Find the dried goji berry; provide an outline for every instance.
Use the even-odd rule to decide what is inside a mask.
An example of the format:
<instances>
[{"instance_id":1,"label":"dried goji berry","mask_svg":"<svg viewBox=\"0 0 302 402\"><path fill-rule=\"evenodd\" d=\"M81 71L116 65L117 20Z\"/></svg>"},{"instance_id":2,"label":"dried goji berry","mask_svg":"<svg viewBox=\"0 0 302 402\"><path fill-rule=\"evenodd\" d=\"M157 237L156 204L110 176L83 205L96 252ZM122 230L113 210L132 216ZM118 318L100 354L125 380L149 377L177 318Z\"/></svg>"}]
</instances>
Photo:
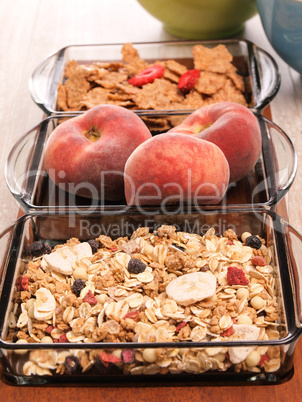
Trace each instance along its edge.
<instances>
[{"instance_id":1,"label":"dried goji berry","mask_svg":"<svg viewBox=\"0 0 302 402\"><path fill-rule=\"evenodd\" d=\"M130 318L134 320L136 320L138 316L140 313L140 311L138 310L134 310L132 311L127 313L123 318L123 319Z\"/></svg>"},{"instance_id":2,"label":"dried goji berry","mask_svg":"<svg viewBox=\"0 0 302 402\"><path fill-rule=\"evenodd\" d=\"M86 302L90 304L91 305L95 305L97 304L97 300L95 296L93 294L91 290L90 289L83 299L83 302Z\"/></svg>"},{"instance_id":3,"label":"dried goji berry","mask_svg":"<svg viewBox=\"0 0 302 402\"><path fill-rule=\"evenodd\" d=\"M184 322L180 322L176 327L175 331L176 333L180 331L182 328L186 326L187 322L183 321Z\"/></svg>"},{"instance_id":4,"label":"dried goji berry","mask_svg":"<svg viewBox=\"0 0 302 402\"><path fill-rule=\"evenodd\" d=\"M67 339L65 332L64 334L60 335L59 339L59 343L65 343L69 342Z\"/></svg>"},{"instance_id":5,"label":"dried goji berry","mask_svg":"<svg viewBox=\"0 0 302 402\"><path fill-rule=\"evenodd\" d=\"M252 264L256 265L257 266L266 266L267 264L264 258L260 256L256 256L251 259Z\"/></svg>"},{"instance_id":6,"label":"dried goji berry","mask_svg":"<svg viewBox=\"0 0 302 402\"><path fill-rule=\"evenodd\" d=\"M112 354L108 354L104 351L103 350L100 354L100 359L105 366L108 367L109 365L109 363L119 363L123 361L117 357L116 356Z\"/></svg>"},{"instance_id":7,"label":"dried goji berry","mask_svg":"<svg viewBox=\"0 0 302 402\"><path fill-rule=\"evenodd\" d=\"M119 249L116 247L112 248L111 247L110 251L113 252L117 251Z\"/></svg>"},{"instance_id":8,"label":"dried goji berry","mask_svg":"<svg viewBox=\"0 0 302 402\"><path fill-rule=\"evenodd\" d=\"M164 67L158 64L155 64L145 69L137 75L128 80L129 84L140 87L146 84L151 83L157 78L162 78L164 74Z\"/></svg>"},{"instance_id":9,"label":"dried goji berry","mask_svg":"<svg viewBox=\"0 0 302 402\"><path fill-rule=\"evenodd\" d=\"M249 282L247 278L245 276L244 271L240 268L234 266L230 266L228 267L227 276L227 281L228 285L247 285Z\"/></svg>"},{"instance_id":10,"label":"dried goji berry","mask_svg":"<svg viewBox=\"0 0 302 402\"><path fill-rule=\"evenodd\" d=\"M258 366L260 366L265 362L263 361L268 361L270 360L267 354L263 354L262 356L261 354L260 362L259 360Z\"/></svg>"},{"instance_id":11,"label":"dried goji berry","mask_svg":"<svg viewBox=\"0 0 302 402\"><path fill-rule=\"evenodd\" d=\"M234 334L233 324L232 326L228 328L228 329L221 333L221 336L225 337L226 336L230 336Z\"/></svg>"},{"instance_id":12,"label":"dried goji berry","mask_svg":"<svg viewBox=\"0 0 302 402\"><path fill-rule=\"evenodd\" d=\"M191 69L193 70L189 70L183 74L182 74L180 78L179 77L178 88L180 89L184 92L188 92L193 88L197 81L200 76L200 71L197 69Z\"/></svg>"}]
</instances>

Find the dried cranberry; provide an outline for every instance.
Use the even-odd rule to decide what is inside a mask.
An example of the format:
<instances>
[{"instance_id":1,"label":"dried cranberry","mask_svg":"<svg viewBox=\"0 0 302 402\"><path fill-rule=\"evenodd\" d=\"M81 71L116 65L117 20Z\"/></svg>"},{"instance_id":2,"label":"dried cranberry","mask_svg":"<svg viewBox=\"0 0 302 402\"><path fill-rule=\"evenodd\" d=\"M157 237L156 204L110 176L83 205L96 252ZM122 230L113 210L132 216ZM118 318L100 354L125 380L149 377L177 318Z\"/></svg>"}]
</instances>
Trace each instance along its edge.
<instances>
[{"instance_id":1,"label":"dried cranberry","mask_svg":"<svg viewBox=\"0 0 302 402\"><path fill-rule=\"evenodd\" d=\"M50 253L52 249L51 248L47 243L43 243L42 241L35 241L30 245L29 250L30 254L34 257L39 257L45 254L49 254Z\"/></svg>"},{"instance_id":2,"label":"dried cranberry","mask_svg":"<svg viewBox=\"0 0 302 402\"><path fill-rule=\"evenodd\" d=\"M28 277L24 276L23 276L21 281L21 285L24 291L27 291L28 289Z\"/></svg>"},{"instance_id":3,"label":"dried cranberry","mask_svg":"<svg viewBox=\"0 0 302 402\"><path fill-rule=\"evenodd\" d=\"M123 318L123 319L130 318L134 320L136 320L138 316L140 313L140 311L138 310L134 310L132 311L127 313Z\"/></svg>"},{"instance_id":4,"label":"dried cranberry","mask_svg":"<svg viewBox=\"0 0 302 402\"><path fill-rule=\"evenodd\" d=\"M91 305L95 305L97 304L97 300L95 296L93 294L91 290L90 289L83 299L83 302L86 302L90 304Z\"/></svg>"},{"instance_id":5,"label":"dried cranberry","mask_svg":"<svg viewBox=\"0 0 302 402\"><path fill-rule=\"evenodd\" d=\"M245 244L250 247L252 248L259 249L262 245L261 239L256 236L252 235L250 236L248 236L245 240Z\"/></svg>"},{"instance_id":6,"label":"dried cranberry","mask_svg":"<svg viewBox=\"0 0 302 402\"><path fill-rule=\"evenodd\" d=\"M154 64L146 69L142 71L142 72L128 80L129 84L140 87L146 84L151 83L157 78L162 78L164 74L164 67L158 64Z\"/></svg>"},{"instance_id":7,"label":"dried cranberry","mask_svg":"<svg viewBox=\"0 0 302 402\"><path fill-rule=\"evenodd\" d=\"M256 256L251 259L252 264L256 265L257 266L266 266L267 264L264 258L260 256Z\"/></svg>"},{"instance_id":8,"label":"dried cranberry","mask_svg":"<svg viewBox=\"0 0 302 402\"><path fill-rule=\"evenodd\" d=\"M228 329L221 333L221 336L225 337L226 336L230 336L234 334L234 330L233 325L232 326L228 328Z\"/></svg>"},{"instance_id":9,"label":"dried cranberry","mask_svg":"<svg viewBox=\"0 0 302 402\"><path fill-rule=\"evenodd\" d=\"M186 326L187 322L184 321L180 323L176 326L176 328L175 332L177 333L178 332L184 327Z\"/></svg>"},{"instance_id":10,"label":"dried cranberry","mask_svg":"<svg viewBox=\"0 0 302 402\"><path fill-rule=\"evenodd\" d=\"M101 243L99 241L92 239L90 240L88 240L88 244L91 246L92 252L93 254L97 252L100 247Z\"/></svg>"},{"instance_id":11,"label":"dried cranberry","mask_svg":"<svg viewBox=\"0 0 302 402\"><path fill-rule=\"evenodd\" d=\"M66 357L64 362L65 372L68 374L73 374L77 371L80 366L80 364L79 359L75 356L71 355Z\"/></svg>"},{"instance_id":12,"label":"dried cranberry","mask_svg":"<svg viewBox=\"0 0 302 402\"><path fill-rule=\"evenodd\" d=\"M258 366L260 366L265 362L263 361L268 361L270 360L267 354L263 354L262 356L261 354L260 362L259 360Z\"/></svg>"},{"instance_id":13,"label":"dried cranberry","mask_svg":"<svg viewBox=\"0 0 302 402\"><path fill-rule=\"evenodd\" d=\"M46 333L51 334L51 333L54 328L52 325L49 325L45 330Z\"/></svg>"},{"instance_id":14,"label":"dried cranberry","mask_svg":"<svg viewBox=\"0 0 302 402\"><path fill-rule=\"evenodd\" d=\"M68 341L65 333L61 335L60 335L59 339L59 343L66 343L70 342Z\"/></svg>"},{"instance_id":15,"label":"dried cranberry","mask_svg":"<svg viewBox=\"0 0 302 402\"><path fill-rule=\"evenodd\" d=\"M109 363L120 363L123 361L117 357L116 356L112 354L108 354L104 351L103 350L100 354L100 359L105 366L108 367L109 365Z\"/></svg>"},{"instance_id":16,"label":"dried cranberry","mask_svg":"<svg viewBox=\"0 0 302 402\"><path fill-rule=\"evenodd\" d=\"M243 270L234 266L230 266L228 267L227 276L227 281L228 285L248 285L249 281L248 280L245 276L245 274Z\"/></svg>"},{"instance_id":17,"label":"dried cranberry","mask_svg":"<svg viewBox=\"0 0 302 402\"><path fill-rule=\"evenodd\" d=\"M136 274L138 274L144 272L146 268L146 264L144 264L141 260L136 258L131 258L128 264L128 269L129 273Z\"/></svg>"},{"instance_id":18,"label":"dried cranberry","mask_svg":"<svg viewBox=\"0 0 302 402\"><path fill-rule=\"evenodd\" d=\"M85 282L81 279L76 279L73 284L71 288L74 294L78 297L80 296L81 291L85 286Z\"/></svg>"},{"instance_id":19,"label":"dried cranberry","mask_svg":"<svg viewBox=\"0 0 302 402\"><path fill-rule=\"evenodd\" d=\"M22 290L27 291L28 289L28 277L24 276L20 277L18 277L16 281L17 292L18 291L24 291Z\"/></svg>"},{"instance_id":20,"label":"dried cranberry","mask_svg":"<svg viewBox=\"0 0 302 402\"><path fill-rule=\"evenodd\" d=\"M183 74L181 76L178 83L178 88L184 92L188 92L193 88L197 81L200 76L200 71L197 69L191 69L193 70L189 70Z\"/></svg>"},{"instance_id":21,"label":"dried cranberry","mask_svg":"<svg viewBox=\"0 0 302 402\"><path fill-rule=\"evenodd\" d=\"M132 364L135 360L135 352L132 350L123 350L122 353L122 361L126 364Z\"/></svg>"}]
</instances>

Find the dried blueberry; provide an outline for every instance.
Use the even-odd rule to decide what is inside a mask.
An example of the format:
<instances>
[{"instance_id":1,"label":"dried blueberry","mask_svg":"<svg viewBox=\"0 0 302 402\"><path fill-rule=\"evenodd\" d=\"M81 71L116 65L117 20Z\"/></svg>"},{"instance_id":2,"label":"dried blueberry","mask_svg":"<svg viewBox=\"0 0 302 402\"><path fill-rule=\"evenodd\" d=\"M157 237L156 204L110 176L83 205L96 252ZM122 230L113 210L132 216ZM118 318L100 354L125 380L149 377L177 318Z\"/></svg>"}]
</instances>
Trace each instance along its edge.
<instances>
[{"instance_id":1,"label":"dried blueberry","mask_svg":"<svg viewBox=\"0 0 302 402\"><path fill-rule=\"evenodd\" d=\"M41 241L35 241L30 245L29 250L30 254L34 257L39 257L45 254L49 254L50 253L52 249L51 248L48 244L44 243Z\"/></svg>"},{"instance_id":2,"label":"dried blueberry","mask_svg":"<svg viewBox=\"0 0 302 402\"><path fill-rule=\"evenodd\" d=\"M81 291L85 286L85 282L81 279L76 279L73 284L71 288L75 295L78 297L80 296Z\"/></svg>"},{"instance_id":3,"label":"dried blueberry","mask_svg":"<svg viewBox=\"0 0 302 402\"><path fill-rule=\"evenodd\" d=\"M144 272L146 268L146 264L143 263L140 259L136 258L131 258L128 264L128 271L133 274L138 274Z\"/></svg>"},{"instance_id":4,"label":"dried blueberry","mask_svg":"<svg viewBox=\"0 0 302 402\"><path fill-rule=\"evenodd\" d=\"M80 365L79 359L75 356L74 356L71 355L66 357L64 362L65 372L68 374L73 374L76 372Z\"/></svg>"},{"instance_id":5,"label":"dried blueberry","mask_svg":"<svg viewBox=\"0 0 302 402\"><path fill-rule=\"evenodd\" d=\"M248 246L259 250L262 245L261 239L256 236L252 235L246 238L245 243Z\"/></svg>"},{"instance_id":6,"label":"dried blueberry","mask_svg":"<svg viewBox=\"0 0 302 402\"><path fill-rule=\"evenodd\" d=\"M100 242L96 240L90 239L92 240L88 240L89 245L91 246L92 252L93 254L97 252L100 247Z\"/></svg>"}]
</instances>

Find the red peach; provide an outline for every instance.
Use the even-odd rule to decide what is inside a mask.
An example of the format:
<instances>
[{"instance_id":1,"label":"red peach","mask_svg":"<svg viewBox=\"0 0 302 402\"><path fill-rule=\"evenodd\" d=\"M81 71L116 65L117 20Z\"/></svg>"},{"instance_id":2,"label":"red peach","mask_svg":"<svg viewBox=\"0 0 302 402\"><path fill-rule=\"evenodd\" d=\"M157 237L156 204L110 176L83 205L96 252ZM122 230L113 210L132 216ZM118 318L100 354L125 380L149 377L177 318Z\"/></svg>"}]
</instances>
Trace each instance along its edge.
<instances>
[{"instance_id":1,"label":"red peach","mask_svg":"<svg viewBox=\"0 0 302 402\"><path fill-rule=\"evenodd\" d=\"M128 205L166 205L178 202L185 202L193 205L216 204L224 197L229 181L229 168L228 163L223 153L215 144L186 135L170 133L165 133L154 137L141 144L131 155L125 165L125 194Z\"/></svg>"},{"instance_id":2,"label":"red peach","mask_svg":"<svg viewBox=\"0 0 302 402\"><path fill-rule=\"evenodd\" d=\"M151 137L150 131L141 119L133 112L121 107L112 105L101 105L93 108L81 115L70 119L59 125L51 134L47 143L45 154L45 165L50 178L59 186L72 193L86 197L95 198L104 198L108 200L124 200L123 174L126 161L135 148L143 142Z\"/></svg>"},{"instance_id":3,"label":"red peach","mask_svg":"<svg viewBox=\"0 0 302 402\"><path fill-rule=\"evenodd\" d=\"M209 141L217 145L224 153L229 163L230 169L230 182L236 182L246 176L252 171L258 160L261 152L262 144L262 137L257 119L253 113L246 107L236 103L230 102L222 102L200 108L187 117L181 124L171 129L169 132L192 135L198 138Z\"/></svg>"}]
</instances>

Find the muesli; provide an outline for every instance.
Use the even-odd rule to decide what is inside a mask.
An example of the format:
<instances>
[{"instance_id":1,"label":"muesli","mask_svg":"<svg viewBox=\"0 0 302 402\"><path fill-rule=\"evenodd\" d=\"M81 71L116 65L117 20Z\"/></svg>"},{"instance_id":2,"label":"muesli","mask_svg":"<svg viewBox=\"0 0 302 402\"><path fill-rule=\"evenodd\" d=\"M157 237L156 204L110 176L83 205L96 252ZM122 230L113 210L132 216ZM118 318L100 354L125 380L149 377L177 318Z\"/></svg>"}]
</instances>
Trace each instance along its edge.
<instances>
[{"instance_id":1,"label":"muesli","mask_svg":"<svg viewBox=\"0 0 302 402\"><path fill-rule=\"evenodd\" d=\"M223 347L194 347L194 342L236 340L274 340L279 338L282 324L272 249L259 237L246 232L239 237L231 228L219 237L213 227L203 235L177 231L174 226L163 225L153 232L147 227L140 227L129 237L111 238L102 234L96 239L80 242L76 237L51 249L49 245L40 241L34 242L30 248L31 258L24 266L24 270L17 279L12 311L9 316L9 329L6 341L16 343L45 343L45 349L28 351L23 368L24 375L40 375L69 374L99 370L102 374L113 367L127 374L202 373L208 371L262 372L275 372L280 366L280 348L275 346ZM170 342L171 348L138 348L129 349L118 347L121 342L142 343ZM95 342L112 342L111 349L100 350L92 349ZM67 344L65 350L52 350L50 345L58 342ZM68 349L68 343L83 345L78 349ZM183 342L192 342L192 348L178 347ZM25 352L20 350L13 353Z\"/></svg>"}]
</instances>

